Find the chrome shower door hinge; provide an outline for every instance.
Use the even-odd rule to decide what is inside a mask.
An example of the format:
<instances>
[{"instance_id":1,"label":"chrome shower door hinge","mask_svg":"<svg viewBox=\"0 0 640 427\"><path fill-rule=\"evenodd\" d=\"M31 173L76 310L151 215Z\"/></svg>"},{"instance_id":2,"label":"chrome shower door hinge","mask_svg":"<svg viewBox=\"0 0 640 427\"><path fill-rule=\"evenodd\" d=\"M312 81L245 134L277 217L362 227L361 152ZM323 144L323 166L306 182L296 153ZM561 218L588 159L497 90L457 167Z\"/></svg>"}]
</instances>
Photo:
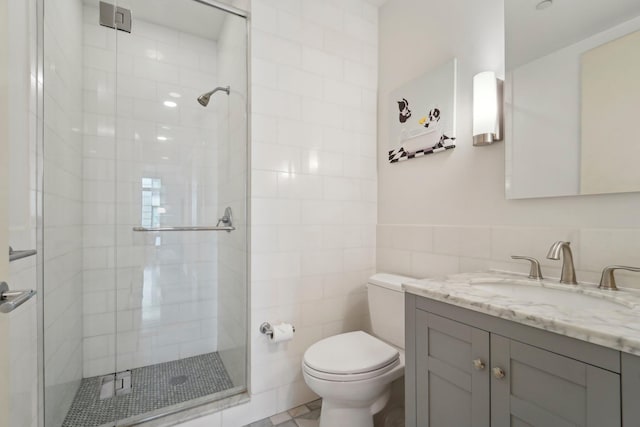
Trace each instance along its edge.
<instances>
[{"instance_id":1,"label":"chrome shower door hinge","mask_svg":"<svg viewBox=\"0 0 640 427\"><path fill-rule=\"evenodd\" d=\"M126 32L131 34L132 19L130 10L121 7L117 7L112 4L100 1L99 6L99 23L100 25Z\"/></svg>"},{"instance_id":2,"label":"chrome shower door hinge","mask_svg":"<svg viewBox=\"0 0 640 427\"><path fill-rule=\"evenodd\" d=\"M115 378L115 393L117 396L121 395L125 395L131 393L132 389L131 374L130 370L120 372L116 373Z\"/></svg>"},{"instance_id":3,"label":"chrome shower door hinge","mask_svg":"<svg viewBox=\"0 0 640 427\"><path fill-rule=\"evenodd\" d=\"M115 395L117 396L129 394L132 390L131 371L129 370L108 375L101 377L100 390L100 400L113 397Z\"/></svg>"}]
</instances>

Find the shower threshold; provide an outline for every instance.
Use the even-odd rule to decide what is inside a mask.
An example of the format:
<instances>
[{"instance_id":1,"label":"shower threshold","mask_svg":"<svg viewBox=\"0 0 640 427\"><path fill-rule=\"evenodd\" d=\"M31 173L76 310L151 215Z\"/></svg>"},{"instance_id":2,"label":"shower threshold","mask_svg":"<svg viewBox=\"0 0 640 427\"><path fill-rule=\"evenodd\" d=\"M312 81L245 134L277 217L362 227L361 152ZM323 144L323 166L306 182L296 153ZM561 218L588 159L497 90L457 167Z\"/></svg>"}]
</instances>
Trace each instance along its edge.
<instances>
[{"instance_id":1,"label":"shower threshold","mask_svg":"<svg viewBox=\"0 0 640 427\"><path fill-rule=\"evenodd\" d=\"M163 409L173 408L175 413L176 406L184 406L185 402L199 401L206 397L235 389L218 353L214 352L188 358L137 368L131 370L131 391L127 394L104 399L100 398L103 376L92 377L83 379L64 421L62 427L101 427L105 425L114 425L114 420L131 420L142 415L161 413Z\"/></svg>"}]
</instances>

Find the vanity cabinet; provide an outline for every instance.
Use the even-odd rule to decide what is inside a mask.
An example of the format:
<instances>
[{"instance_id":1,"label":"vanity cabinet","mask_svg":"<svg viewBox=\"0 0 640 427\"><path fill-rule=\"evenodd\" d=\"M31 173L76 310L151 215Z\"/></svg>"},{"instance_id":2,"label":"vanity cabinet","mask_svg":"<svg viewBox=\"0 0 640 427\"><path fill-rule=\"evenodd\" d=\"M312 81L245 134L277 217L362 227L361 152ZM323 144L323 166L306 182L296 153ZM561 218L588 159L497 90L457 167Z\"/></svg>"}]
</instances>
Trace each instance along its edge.
<instances>
[{"instance_id":1,"label":"vanity cabinet","mask_svg":"<svg viewBox=\"0 0 640 427\"><path fill-rule=\"evenodd\" d=\"M417 426L455 426L490 427L490 403L489 390L490 382L488 361L490 357L489 349L490 339L488 332L423 311L418 310L415 314L416 330L420 332L415 335L416 355L416 413ZM476 367L472 364L475 359Z\"/></svg>"},{"instance_id":2,"label":"vanity cabinet","mask_svg":"<svg viewBox=\"0 0 640 427\"><path fill-rule=\"evenodd\" d=\"M634 414L628 413L623 423L621 386L624 394L625 384L634 397L629 402L637 401L640 384L640 370L635 357L630 359L629 373L633 375L627 382L621 381L621 355L618 351L418 296L406 294L406 427L509 427L549 427L580 426L593 427L640 426L640 419Z\"/></svg>"},{"instance_id":3,"label":"vanity cabinet","mask_svg":"<svg viewBox=\"0 0 640 427\"><path fill-rule=\"evenodd\" d=\"M567 427L580 426L597 427L621 425L620 375L567 357L497 335L491 334L491 384L490 388L492 427L527 426L546 426Z\"/></svg>"}]
</instances>

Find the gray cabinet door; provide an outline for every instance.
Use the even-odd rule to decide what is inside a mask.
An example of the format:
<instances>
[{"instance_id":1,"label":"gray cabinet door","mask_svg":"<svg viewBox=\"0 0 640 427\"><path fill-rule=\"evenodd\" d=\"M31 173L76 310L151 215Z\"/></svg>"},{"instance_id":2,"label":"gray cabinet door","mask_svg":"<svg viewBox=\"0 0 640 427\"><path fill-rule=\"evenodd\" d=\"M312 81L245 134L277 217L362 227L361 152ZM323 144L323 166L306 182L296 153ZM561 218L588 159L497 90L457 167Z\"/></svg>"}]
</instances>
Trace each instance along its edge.
<instances>
[{"instance_id":1,"label":"gray cabinet door","mask_svg":"<svg viewBox=\"0 0 640 427\"><path fill-rule=\"evenodd\" d=\"M640 406L638 397L640 396L640 357L626 353L621 353L622 374L621 378L622 386L622 415L623 421L622 425L626 427L636 427L640 426Z\"/></svg>"},{"instance_id":2,"label":"gray cabinet door","mask_svg":"<svg viewBox=\"0 0 640 427\"><path fill-rule=\"evenodd\" d=\"M620 376L615 373L497 335L491 334L491 409L492 427L524 426L537 427L565 427L574 426L597 427L621 426L620 401ZM500 368L504 373L503 379L493 373L494 368Z\"/></svg>"},{"instance_id":3,"label":"gray cabinet door","mask_svg":"<svg viewBox=\"0 0 640 427\"><path fill-rule=\"evenodd\" d=\"M416 349L416 419L418 427L490 427L489 361L489 333L454 321L416 309L415 325ZM473 360L477 360L484 365L474 366Z\"/></svg>"}]
</instances>

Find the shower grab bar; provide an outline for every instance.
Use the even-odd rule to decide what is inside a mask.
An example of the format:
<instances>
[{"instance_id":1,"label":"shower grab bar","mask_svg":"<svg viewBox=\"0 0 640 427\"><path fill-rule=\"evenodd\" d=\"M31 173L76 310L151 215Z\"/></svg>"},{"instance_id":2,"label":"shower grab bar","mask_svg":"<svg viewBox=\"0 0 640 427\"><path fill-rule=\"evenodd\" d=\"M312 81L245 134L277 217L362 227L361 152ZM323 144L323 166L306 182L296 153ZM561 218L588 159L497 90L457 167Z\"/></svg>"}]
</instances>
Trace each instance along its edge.
<instances>
[{"instance_id":1,"label":"shower grab bar","mask_svg":"<svg viewBox=\"0 0 640 427\"><path fill-rule=\"evenodd\" d=\"M230 232L236 229L234 226L178 226L176 227L133 227L133 232L149 232L172 231L225 231Z\"/></svg>"}]
</instances>

